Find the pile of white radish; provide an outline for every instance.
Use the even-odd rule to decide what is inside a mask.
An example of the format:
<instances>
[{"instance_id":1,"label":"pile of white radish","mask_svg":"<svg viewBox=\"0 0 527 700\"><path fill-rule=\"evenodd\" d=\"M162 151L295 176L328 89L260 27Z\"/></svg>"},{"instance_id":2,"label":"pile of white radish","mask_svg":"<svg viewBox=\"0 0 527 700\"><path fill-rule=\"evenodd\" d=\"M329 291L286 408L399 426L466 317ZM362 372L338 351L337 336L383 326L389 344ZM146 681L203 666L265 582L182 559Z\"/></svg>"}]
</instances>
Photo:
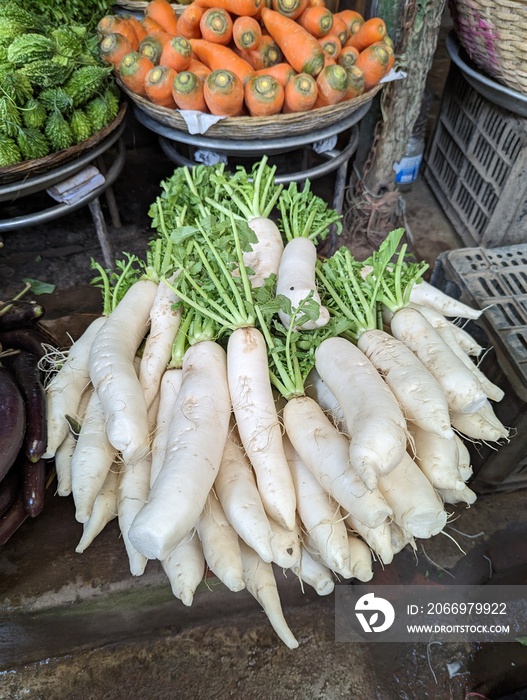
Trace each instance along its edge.
<instances>
[{"instance_id":1,"label":"pile of white radish","mask_svg":"<svg viewBox=\"0 0 527 700\"><path fill-rule=\"evenodd\" d=\"M76 551L83 552L111 519L117 517L133 575L142 575L149 559L159 559L175 596L188 606L208 569L233 592L245 588L259 601L280 639L292 649L298 644L282 613L275 574L280 567L326 596L341 579L371 580L374 560L388 566L397 551L442 532L449 518L448 503L474 504L476 496L467 484L471 474L469 453L462 439L494 441L508 439L508 432L495 415L490 401L500 401L502 393L475 365L482 348L450 318L477 318L479 313L420 280L427 266L407 262L400 230L392 232L369 260L358 263L344 247L327 260L317 260L315 247L339 217L305 186L303 191L274 185L274 171L263 158L249 174L240 168L232 177L219 165L177 169L149 213L158 232L142 262L131 256L111 274L97 266L104 295L104 313L75 341L48 386L48 458L55 458L59 496L72 494L83 533ZM268 218L275 204L279 215L277 223ZM80 425L76 436L69 425Z\"/></svg>"}]
</instances>

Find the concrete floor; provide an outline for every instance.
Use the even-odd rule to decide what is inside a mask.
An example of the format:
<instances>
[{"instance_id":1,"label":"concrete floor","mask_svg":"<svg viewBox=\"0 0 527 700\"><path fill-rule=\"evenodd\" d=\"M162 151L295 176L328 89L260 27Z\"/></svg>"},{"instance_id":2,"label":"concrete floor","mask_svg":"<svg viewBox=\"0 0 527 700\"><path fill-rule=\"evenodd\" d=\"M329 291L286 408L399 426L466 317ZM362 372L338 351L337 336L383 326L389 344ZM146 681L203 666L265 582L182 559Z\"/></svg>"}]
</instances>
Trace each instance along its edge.
<instances>
[{"instance_id":1,"label":"concrete floor","mask_svg":"<svg viewBox=\"0 0 527 700\"><path fill-rule=\"evenodd\" d=\"M83 556L73 552L82 529L74 519L71 499L59 499L49 490L47 508L37 520L25 523L0 554L0 698L8 700L92 700L122 700L139 697L145 700L244 698L248 700L422 700L463 700L470 697L499 698L527 685L527 650L519 644L337 644L334 640L334 597L318 598L312 590L301 591L297 582L277 574L286 617L301 646L292 652L278 641L257 603L247 593L231 594L212 578L199 588L194 605L188 609L172 597L166 578L154 561L143 576L132 580L115 521L109 524ZM415 554L404 550L386 570L376 567L374 583L436 583L447 580L457 583L527 583L526 521L527 490L481 496L472 509L453 508L458 546L446 537L436 536ZM91 286L90 259L102 257L87 208L50 224L6 235L0 255L0 296L5 298L19 291L24 276L56 284L55 292L40 298L59 337L100 310L99 292ZM148 205L156 198L159 182L174 170L151 135L130 118L126 133L127 166L114 188L123 226L109 229L116 256L125 251L143 254L149 234ZM463 246L425 183L419 181L405 197L413 252L432 266L440 252ZM2 217L11 216L28 202L3 206ZM41 206L38 196L30 206Z\"/></svg>"}]
</instances>

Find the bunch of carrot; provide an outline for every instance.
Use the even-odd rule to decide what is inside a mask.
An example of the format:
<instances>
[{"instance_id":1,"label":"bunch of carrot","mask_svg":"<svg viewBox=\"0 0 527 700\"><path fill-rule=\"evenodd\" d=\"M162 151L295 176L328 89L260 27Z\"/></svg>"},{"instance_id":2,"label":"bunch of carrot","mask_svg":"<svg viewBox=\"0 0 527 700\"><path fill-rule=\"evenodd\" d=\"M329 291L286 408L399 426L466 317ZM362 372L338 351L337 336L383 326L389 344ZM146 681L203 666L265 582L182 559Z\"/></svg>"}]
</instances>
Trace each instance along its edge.
<instances>
[{"instance_id":1,"label":"bunch of carrot","mask_svg":"<svg viewBox=\"0 0 527 700\"><path fill-rule=\"evenodd\" d=\"M167 0L150 0L143 21L112 15L103 17L98 24L102 59L113 65L117 76L127 89L159 106L171 109L197 110L223 116L270 116L281 113L302 112L352 99L373 88L392 69L395 59L392 43L387 35L384 21L377 17L366 20L358 13L349 9L334 13L325 7L324 0L194 0L178 16Z\"/></svg>"},{"instance_id":2,"label":"bunch of carrot","mask_svg":"<svg viewBox=\"0 0 527 700\"><path fill-rule=\"evenodd\" d=\"M246 587L262 605L279 637L292 648L298 645L282 614L273 564L293 573L323 596L341 579L371 580L374 558L386 566L403 547L443 532L448 520L448 503L472 504L476 497L467 484L472 470L464 439L492 441L507 440L508 432L496 417L490 401L500 401L504 393L487 379L474 362L482 350L467 332L448 318L477 318L481 313L443 294L422 280L426 265L408 261L401 230L393 231L368 260L359 263L345 247L321 262L315 248L340 217L310 191L310 185L282 187L264 158L249 172L240 167L230 175L223 165L176 169L149 211L156 233L142 262L130 255L111 273L95 265L104 294L104 313L75 341L47 388L48 440L46 458L55 457L59 495L73 495L77 519L85 528L77 549L81 553L112 518L117 517L133 575L141 575L150 559L160 559L175 596L189 606L207 568L233 592ZM80 428L71 432L73 418Z\"/></svg>"}]
</instances>

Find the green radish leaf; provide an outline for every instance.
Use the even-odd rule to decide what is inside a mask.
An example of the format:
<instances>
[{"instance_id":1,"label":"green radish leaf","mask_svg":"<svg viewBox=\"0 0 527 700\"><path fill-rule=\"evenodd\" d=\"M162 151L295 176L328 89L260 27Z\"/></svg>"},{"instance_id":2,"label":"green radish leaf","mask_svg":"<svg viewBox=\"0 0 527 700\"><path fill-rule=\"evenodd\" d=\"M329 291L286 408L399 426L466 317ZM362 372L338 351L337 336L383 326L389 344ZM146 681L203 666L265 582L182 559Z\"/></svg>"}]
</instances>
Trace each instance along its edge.
<instances>
[{"instance_id":1,"label":"green radish leaf","mask_svg":"<svg viewBox=\"0 0 527 700\"><path fill-rule=\"evenodd\" d=\"M188 226L182 226L175 229L170 232L170 240L175 244L180 244L185 241L196 235L198 229L194 226L186 225Z\"/></svg>"},{"instance_id":2,"label":"green radish leaf","mask_svg":"<svg viewBox=\"0 0 527 700\"><path fill-rule=\"evenodd\" d=\"M22 281L27 284L29 284L32 292L37 295L44 294L49 294L53 293L56 288L56 285L29 278L24 278Z\"/></svg>"},{"instance_id":3,"label":"green radish leaf","mask_svg":"<svg viewBox=\"0 0 527 700\"><path fill-rule=\"evenodd\" d=\"M525 646L527 646L527 636L520 636L522 637L517 637L516 640L518 642L522 645Z\"/></svg>"}]
</instances>

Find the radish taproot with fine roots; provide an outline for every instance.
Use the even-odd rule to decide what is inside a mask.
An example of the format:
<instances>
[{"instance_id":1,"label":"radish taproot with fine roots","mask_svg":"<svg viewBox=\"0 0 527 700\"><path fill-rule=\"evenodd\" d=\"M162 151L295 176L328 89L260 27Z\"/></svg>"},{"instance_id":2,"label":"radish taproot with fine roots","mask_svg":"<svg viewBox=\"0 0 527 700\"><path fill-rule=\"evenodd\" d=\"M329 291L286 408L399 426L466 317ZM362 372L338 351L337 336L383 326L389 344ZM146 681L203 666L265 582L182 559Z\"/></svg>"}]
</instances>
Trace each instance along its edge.
<instances>
[{"instance_id":1,"label":"radish taproot with fine roots","mask_svg":"<svg viewBox=\"0 0 527 700\"><path fill-rule=\"evenodd\" d=\"M383 565L389 564L393 559L394 553L391 538L391 523L386 522L374 528L369 528L351 515L346 515L344 520L352 532L362 538Z\"/></svg>"},{"instance_id":2,"label":"radish taproot with fine roots","mask_svg":"<svg viewBox=\"0 0 527 700\"><path fill-rule=\"evenodd\" d=\"M486 375L482 372L463 348L459 344L456 334L454 330L455 326L441 316L435 311L422 306L416 306L417 310L425 317L438 332L444 341L468 369L472 371L488 398L494 401L501 401L506 393L501 388L490 381ZM443 323L440 318L444 319Z\"/></svg>"},{"instance_id":3,"label":"radish taproot with fine roots","mask_svg":"<svg viewBox=\"0 0 527 700\"><path fill-rule=\"evenodd\" d=\"M74 453L71 462L71 473L72 493L75 506L75 516L78 522L84 523L89 519L95 499L103 485L109 471L116 459L118 451L109 441L106 434L106 416L97 392L93 391L89 399Z\"/></svg>"},{"instance_id":4,"label":"radish taproot with fine roots","mask_svg":"<svg viewBox=\"0 0 527 700\"><path fill-rule=\"evenodd\" d=\"M340 506L325 490L302 461L286 435L284 441L285 448L295 487L297 502L297 508L302 527L312 538L327 565L330 569L343 568L349 565L349 550L345 523L340 512Z\"/></svg>"},{"instance_id":5,"label":"radish taproot with fine roots","mask_svg":"<svg viewBox=\"0 0 527 700\"><path fill-rule=\"evenodd\" d=\"M408 422L422 429L433 432L445 438L453 438L453 433L450 422L447 402L443 390L435 378L406 345L383 331L374 329L361 334L357 342L357 346L375 366L390 388L401 407Z\"/></svg>"},{"instance_id":6,"label":"radish taproot with fine roots","mask_svg":"<svg viewBox=\"0 0 527 700\"><path fill-rule=\"evenodd\" d=\"M128 557L131 575L137 576L143 573L147 564L147 557L136 549L130 541L129 530L136 516L148 499L150 490L152 454L150 450L145 456L138 460L127 462L125 458L120 473L118 488L118 517L120 530ZM152 431L154 425L159 403L159 398L157 394L147 413L149 425Z\"/></svg>"},{"instance_id":7,"label":"radish taproot with fine roots","mask_svg":"<svg viewBox=\"0 0 527 700\"><path fill-rule=\"evenodd\" d=\"M148 329L150 312L158 287L154 281L141 279L132 285L108 316L104 325L94 338L90 351L90 377L95 390L101 402L106 418L106 430L109 440L114 447L123 453L124 460L129 463L139 460L149 451L149 434L146 403L143 390L134 367L134 357Z\"/></svg>"},{"instance_id":8,"label":"radish taproot with fine roots","mask_svg":"<svg viewBox=\"0 0 527 700\"><path fill-rule=\"evenodd\" d=\"M170 425L176 401L180 390L183 377L183 372L181 368L170 368L165 371L161 379L159 391L159 401L151 448L150 485L152 486L162 466L164 461Z\"/></svg>"},{"instance_id":9,"label":"radish taproot with fine roots","mask_svg":"<svg viewBox=\"0 0 527 700\"><path fill-rule=\"evenodd\" d=\"M466 484L462 490L456 490L440 489L439 493L445 504L453 504L464 503L468 506L473 505L477 499L477 494L471 489Z\"/></svg>"},{"instance_id":10,"label":"radish taproot with fine roots","mask_svg":"<svg viewBox=\"0 0 527 700\"><path fill-rule=\"evenodd\" d=\"M298 524L293 531L287 530L270 518L271 536L271 546L273 554L273 562L282 568L286 569L291 568L300 562L300 554L302 538L302 534Z\"/></svg>"},{"instance_id":11,"label":"radish taproot with fine roots","mask_svg":"<svg viewBox=\"0 0 527 700\"><path fill-rule=\"evenodd\" d=\"M119 472L119 464L115 462L109 470L105 480L100 490L95 499L89 519L83 525L83 532L80 540L75 550L78 553L83 553L87 548L110 521L117 517L117 495Z\"/></svg>"},{"instance_id":12,"label":"radish taproot with fine roots","mask_svg":"<svg viewBox=\"0 0 527 700\"><path fill-rule=\"evenodd\" d=\"M291 568L292 571L299 579L314 588L318 595L322 596L331 594L334 589L334 582L332 573L328 567L315 560L304 547L301 547L301 554L300 563Z\"/></svg>"},{"instance_id":13,"label":"radish taproot with fine roots","mask_svg":"<svg viewBox=\"0 0 527 700\"><path fill-rule=\"evenodd\" d=\"M415 552L416 548L415 538L409 533L405 531L398 525L394 522L390 523L391 541L394 554L400 553L408 544Z\"/></svg>"},{"instance_id":14,"label":"radish taproot with fine roots","mask_svg":"<svg viewBox=\"0 0 527 700\"><path fill-rule=\"evenodd\" d=\"M469 438L476 440L481 440L487 442L498 442L503 439L507 440L509 437L509 431L503 424L495 414L490 402L487 401L476 411L472 413L463 413L451 412L451 418L452 426L458 431Z\"/></svg>"},{"instance_id":15,"label":"radish taproot with fine roots","mask_svg":"<svg viewBox=\"0 0 527 700\"><path fill-rule=\"evenodd\" d=\"M353 468L369 489L374 489L379 476L388 473L399 464L406 448L406 422L400 407L391 391L374 366L360 350L346 339L337 337L324 340L315 351L316 370L337 399L343 410L350 436L349 458Z\"/></svg>"},{"instance_id":16,"label":"radish taproot with fine roots","mask_svg":"<svg viewBox=\"0 0 527 700\"><path fill-rule=\"evenodd\" d=\"M272 564L263 562L256 552L249 547L241 540L240 547L243 565L243 573L245 585L250 594L259 602L277 635L290 649L298 648L298 643L286 621L282 609L278 590Z\"/></svg>"},{"instance_id":17,"label":"radish taproot with fine roots","mask_svg":"<svg viewBox=\"0 0 527 700\"><path fill-rule=\"evenodd\" d=\"M348 543L350 555L350 568L352 576L362 582L368 582L373 578L372 559L371 552L367 544L363 541L350 533L348 533Z\"/></svg>"},{"instance_id":18,"label":"radish taproot with fine roots","mask_svg":"<svg viewBox=\"0 0 527 700\"><path fill-rule=\"evenodd\" d=\"M69 496L71 493L71 461L76 445L76 437L71 430L70 430L55 452L54 462L57 479L57 487L56 492L58 496Z\"/></svg>"},{"instance_id":19,"label":"radish taproot with fine roots","mask_svg":"<svg viewBox=\"0 0 527 700\"><path fill-rule=\"evenodd\" d=\"M89 354L94 338L106 322L106 318L102 316L95 319L69 349L63 365L46 386L48 437L48 443L44 458L48 459L54 457L56 451L68 433L69 427L66 416L76 414L82 394L90 382L89 367Z\"/></svg>"},{"instance_id":20,"label":"radish taproot with fine roots","mask_svg":"<svg viewBox=\"0 0 527 700\"><path fill-rule=\"evenodd\" d=\"M263 560L269 563L273 560L273 551L271 545L271 527L260 496L252 467L245 453L234 428L231 428L225 444L221 464L214 484L214 488L227 518L242 540L255 550Z\"/></svg>"},{"instance_id":21,"label":"radish taproot with fine roots","mask_svg":"<svg viewBox=\"0 0 527 700\"><path fill-rule=\"evenodd\" d=\"M315 275L315 268L317 256L317 251L315 245L309 238L299 237L288 241L281 256L277 279L276 294L286 297L291 305L292 312L301 312L306 302L312 302L318 305L318 317L298 323L298 329L311 330L326 325L330 318L329 311L322 305L316 284ZM280 309L279 314L280 319L286 328L290 326L293 316Z\"/></svg>"},{"instance_id":22,"label":"radish taproot with fine roots","mask_svg":"<svg viewBox=\"0 0 527 700\"><path fill-rule=\"evenodd\" d=\"M173 309L174 305L178 302L178 298L171 287L161 280L150 311L150 331L146 339L141 359L139 374L139 379L144 392L147 408L149 408L159 389L161 378L167 366L171 356L172 344L176 336L181 320L181 309Z\"/></svg>"},{"instance_id":23,"label":"radish taproot with fine roots","mask_svg":"<svg viewBox=\"0 0 527 700\"><path fill-rule=\"evenodd\" d=\"M77 439L93 389L90 383L81 396L80 402L76 412L73 416L66 416L69 424L68 433L63 441L56 450L54 459L55 469L57 476L57 495L62 496L69 496L71 493L71 462L77 443Z\"/></svg>"},{"instance_id":24,"label":"radish taproot with fine roots","mask_svg":"<svg viewBox=\"0 0 527 700\"><path fill-rule=\"evenodd\" d=\"M395 523L406 533L414 537L426 539L437 534L442 531L447 521L447 514L435 490L426 477L409 455L406 452L399 465L389 473L379 478L379 489L393 510Z\"/></svg>"},{"instance_id":25,"label":"radish taproot with fine roots","mask_svg":"<svg viewBox=\"0 0 527 700\"><path fill-rule=\"evenodd\" d=\"M263 335L257 328L247 327L235 330L229 338L227 348L228 379L233 411L242 443L255 472L259 492L265 509L268 515L291 532L295 526L296 501L294 487L284 450L280 425L270 382L266 343Z\"/></svg>"},{"instance_id":26,"label":"radish taproot with fine roots","mask_svg":"<svg viewBox=\"0 0 527 700\"><path fill-rule=\"evenodd\" d=\"M336 398L331 392L314 367L307 377L305 385L305 394L316 401L319 405L330 418L332 422L339 431L349 436L349 433L341 406Z\"/></svg>"},{"instance_id":27,"label":"radish taproot with fine roots","mask_svg":"<svg viewBox=\"0 0 527 700\"><path fill-rule=\"evenodd\" d=\"M196 532L191 533L174 548L161 563L170 583L173 595L180 600L187 606L192 606L195 591L204 578L206 565L202 547Z\"/></svg>"},{"instance_id":28,"label":"radish taproot with fine roots","mask_svg":"<svg viewBox=\"0 0 527 700\"><path fill-rule=\"evenodd\" d=\"M316 281L317 246L326 238L333 226L337 235L343 227L338 212L330 208L324 200L312 193L310 180L306 180L300 191L296 182L292 182L280 194L277 205L281 215L280 224L286 243L278 272L276 295L281 295L288 299L291 308L280 308L279 317L287 329L291 323L292 312L308 305L313 306L306 319L299 318L294 327L306 330L313 330L328 324L330 317L329 311L321 302Z\"/></svg>"},{"instance_id":29,"label":"radish taproot with fine roots","mask_svg":"<svg viewBox=\"0 0 527 700\"><path fill-rule=\"evenodd\" d=\"M458 469L460 477L466 483L471 477L473 473L473 469L471 465L471 456L468 448L465 443L458 434L455 434L455 439L458 449Z\"/></svg>"},{"instance_id":30,"label":"radish taproot with fine roots","mask_svg":"<svg viewBox=\"0 0 527 700\"><path fill-rule=\"evenodd\" d=\"M246 587L243 578L243 568L238 535L226 517L221 504L213 492L208 497L202 513L197 522L197 531L202 547L207 566L215 575L230 591L237 592Z\"/></svg>"},{"instance_id":31,"label":"radish taproot with fine roots","mask_svg":"<svg viewBox=\"0 0 527 700\"><path fill-rule=\"evenodd\" d=\"M451 333L451 339L455 338L457 344L468 356L480 357L483 352L483 348L470 333L440 312L433 308L422 304L411 302L409 306L416 309L426 317L434 328L448 328Z\"/></svg>"},{"instance_id":32,"label":"radish taproot with fine roots","mask_svg":"<svg viewBox=\"0 0 527 700\"><path fill-rule=\"evenodd\" d=\"M414 460L435 489L463 490L464 482L460 477L458 466L459 461L458 446L453 433L451 438L445 438L417 427L412 427L410 431L412 436L412 448L410 452L415 452Z\"/></svg>"},{"instance_id":33,"label":"radish taproot with fine roots","mask_svg":"<svg viewBox=\"0 0 527 700\"><path fill-rule=\"evenodd\" d=\"M270 215L279 196L283 186L275 183L276 166L267 166L267 157L264 156L253 168L250 174L240 167L231 175L220 173L215 177L229 198L228 207L222 202L213 200L209 197L205 198L209 205L227 213L232 212L240 219L245 220L256 237L256 241L251 243L250 250L243 252L243 260L247 269L251 271L249 277L252 287L260 287L271 274L277 275L284 246L282 236L278 227Z\"/></svg>"},{"instance_id":34,"label":"radish taproot with fine roots","mask_svg":"<svg viewBox=\"0 0 527 700\"><path fill-rule=\"evenodd\" d=\"M425 280L421 280L419 283L414 285L410 293L410 301L430 307L449 317L464 318L474 320L480 318L482 311L478 309L474 309L466 304L446 294Z\"/></svg>"},{"instance_id":35,"label":"radish taproot with fine roots","mask_svg":"<svg viewBox=\"0 0 527 700\"><path fill-rule=\"evenodd\" d=\"M443 388L450 410L461 413L467 413L477 411L486 401L487 397L480 383L474 375L449 347L438 333L422 314L412 308L407 307L399 310L393 315L390 321L391 333L410 348L427 368Z\"/></svg>"},{"instance_id":36,"label":"radish taproot with fine roots","mask_svg":"<svg viewBox=\"0 0 527 700\"><path fill-rule=\"evenodd\" d=\"M227 379L226 352L214 341L203 341L190 347L186 352L183 361L183 379L177 399L168 439L164 463L152 486L148 502L139 512L130 528L129 535L132 545L150 559L163 559L195 526L217 475L228 430L231 408Z\"/></svg>"},{"instance_id":37,"label":"radish taproot with fine roots","mask_svg":"<svg viewBox=\"0 0 527 700\"><path fill-rule=\"evenodd\" d=\"M351 513L362 522L370 527L376 527L385 521L394 513L378 489L368 490L351 465L349 454L349 440L336 429L315 401L307 397L301 397L287 402L283 412L284 422L287 434L293 446L306 466L324 488L342 507L347 513Z\"/></svg>"}]
</instances>

